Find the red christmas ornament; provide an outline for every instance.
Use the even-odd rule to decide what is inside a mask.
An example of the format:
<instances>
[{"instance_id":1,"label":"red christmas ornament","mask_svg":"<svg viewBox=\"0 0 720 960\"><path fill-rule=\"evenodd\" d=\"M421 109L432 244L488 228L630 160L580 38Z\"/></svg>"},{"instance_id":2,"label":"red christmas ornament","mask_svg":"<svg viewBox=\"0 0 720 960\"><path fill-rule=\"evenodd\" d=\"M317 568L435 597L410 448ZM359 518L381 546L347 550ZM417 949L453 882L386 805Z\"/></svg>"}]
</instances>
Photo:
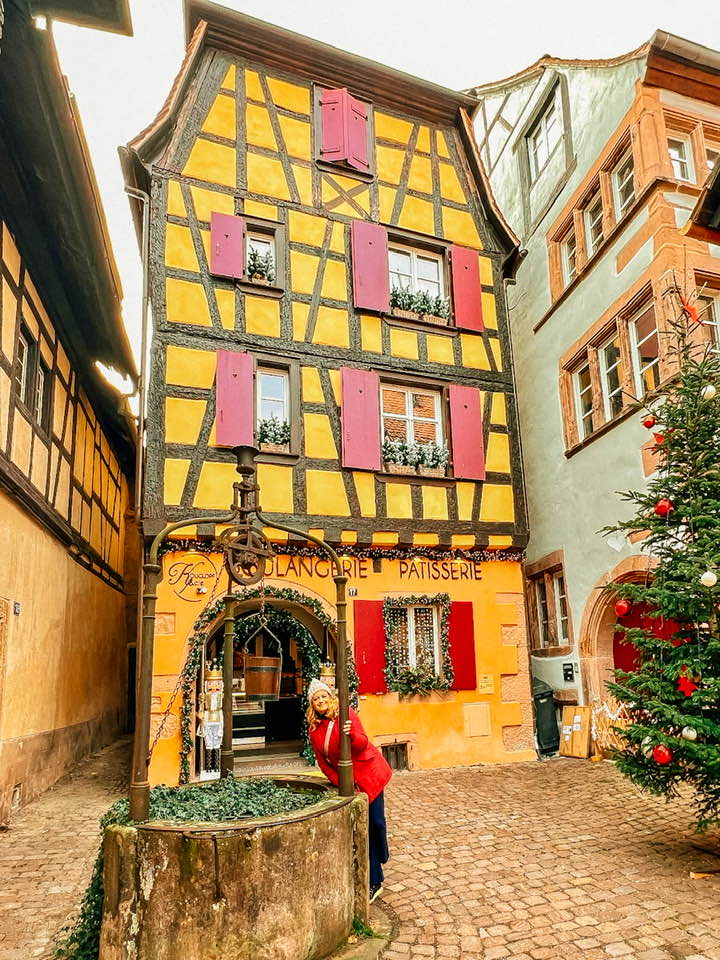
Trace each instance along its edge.
<instances>
[{"instance_id":1,"label":"red christmas ornament","mask_svg":"<svg viewBox=\"0 0 720 960\"><path fill-rule=\"evenodd\" d=\"M663 498L657 502L654 508L655 514L661 517L667 516L674 508L672 502L667 498Z\"/></svg>"},{"instance_id":2,"label":"red christmas ornament","mask_svg":"<svg viewBox=\"0 0 720 960\"><path fill-rule=\"evenodd\" d=\"M630 612L632 608L632 605L630 601L626 599L621 599L616 602L615 607L615 613L619 618L627 616Z\"/></svg>"},{"instance_id":3,"label":"red christmas ornament","mask_svg":"<svg viewBox=\"0 0 720 960\"><path fill-rule=\"evenodd\" d=\"M682 693L687 697L691 697L698 688L699 690L699 685L692 680L685 673L678 678L677 686L678 691Z\"/></svg>"},{"instance_id":4,"label":"red christmas ornament","mask_svg":"<svg viewBox=\"0 0 720 960\"><path fill-rule=\"evenodd\" d=\"M663 744L659 744L653 748L652 755L653 759L660 765L665 765L671 762L673 758L672 750Z\"/></svg>"},{"instance_id":5,"label":"red christmas ornament","mask_svg":"<svg viewBox=\"0 0 720 960\"><path fill-rule=\"evenodd\" d=\"M656 425L657 421L654 415L648 414L641 422L645 428L650 429Z\"/></svg>"},{"instance_id":6,"label":"red christmas ornament","mask_svg":"<svg viewBox=\"0 0 720 960\"><path fill-rule=\"evenodd\" d=\"M665 440L667 435L662 432L653 432L653 439L657 445L661 445Z\"/></svg>"}]
</instances>

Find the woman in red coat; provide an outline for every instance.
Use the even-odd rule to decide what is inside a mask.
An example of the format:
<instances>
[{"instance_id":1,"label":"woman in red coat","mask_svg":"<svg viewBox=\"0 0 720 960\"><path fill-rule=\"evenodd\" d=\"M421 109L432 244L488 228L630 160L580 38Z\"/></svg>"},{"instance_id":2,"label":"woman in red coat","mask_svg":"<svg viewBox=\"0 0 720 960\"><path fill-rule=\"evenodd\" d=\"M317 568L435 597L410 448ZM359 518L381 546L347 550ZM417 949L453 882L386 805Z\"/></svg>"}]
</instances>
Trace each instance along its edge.
<instances>
[{"instance_id":1,"label":"woman in red coat","mask_svg":"<svg viewBox=\"0 0 720 960\"><path fill-rule=\"evenodd\" d=\"M383 870L382 866L389 858L386 824L384 812L384 789L392 775L391 769L379 750L370 742L355 711L350 709L350 718L343 729L349 734L355 787L368 795L369 811L370 903L382 893ZM340 750L339 705L335 692L320 680L312 679L308 692L309 702L307 717L310 740L320 769L334 785L338 785L338 766Z\"/></svg>"}]
</instances>

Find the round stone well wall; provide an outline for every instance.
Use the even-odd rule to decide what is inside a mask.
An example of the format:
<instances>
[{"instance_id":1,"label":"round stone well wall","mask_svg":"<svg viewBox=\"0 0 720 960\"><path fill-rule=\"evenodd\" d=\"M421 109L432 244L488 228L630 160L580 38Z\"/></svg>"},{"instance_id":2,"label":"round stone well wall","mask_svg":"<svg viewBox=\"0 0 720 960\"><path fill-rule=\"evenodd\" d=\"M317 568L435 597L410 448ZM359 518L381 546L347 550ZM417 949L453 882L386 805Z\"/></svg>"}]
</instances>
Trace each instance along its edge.
<instances>
[{"instance_id":1,"label":"round stone well wall","mask_svg":"<svg viewBox=\"0 0 720 960\"><path fill-rule=\"evenodd\" d=\"M99 960L318 960L330 954L348 935L354 916L367 920L368 876L367 805L365 795L340 799L314 778L289 777L273 778L279 785L318 790L318 802L301 810L272 817L221 823L149 823L131 827L109 826L104 839L104 878L105 898Z\"/></svg>"}]
</instances>

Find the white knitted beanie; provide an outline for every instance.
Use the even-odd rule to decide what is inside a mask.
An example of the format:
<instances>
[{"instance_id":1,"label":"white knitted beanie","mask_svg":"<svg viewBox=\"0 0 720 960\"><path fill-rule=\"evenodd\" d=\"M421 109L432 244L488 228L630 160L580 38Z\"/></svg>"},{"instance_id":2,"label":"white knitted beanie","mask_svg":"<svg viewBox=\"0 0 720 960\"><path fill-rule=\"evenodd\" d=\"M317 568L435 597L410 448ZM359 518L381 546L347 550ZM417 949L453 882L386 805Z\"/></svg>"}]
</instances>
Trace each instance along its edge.
<instances>
[{"instance_id":1,"label":"white knitted beanie","mask_svg":"<svg viewBox=\"0 0 720 960\"><path fill-rule=\"evenodd\" d=\"M308 690L308 701L311 702L314 695L320 691L323 691L335 698L335 692L332 688L322 681L314 677L310 682Z\"/></svg>"}]
</instances>

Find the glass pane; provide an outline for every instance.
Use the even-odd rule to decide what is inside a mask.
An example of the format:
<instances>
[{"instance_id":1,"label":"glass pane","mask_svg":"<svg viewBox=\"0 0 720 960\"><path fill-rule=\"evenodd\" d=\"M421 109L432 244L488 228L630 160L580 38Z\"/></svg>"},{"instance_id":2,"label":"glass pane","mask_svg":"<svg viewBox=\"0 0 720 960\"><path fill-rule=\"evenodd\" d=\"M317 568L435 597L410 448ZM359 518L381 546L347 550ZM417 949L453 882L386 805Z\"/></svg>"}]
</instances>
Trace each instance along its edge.
<instances>
[{"instance_id":1,"label":"glass pane","mask_svg":"<svg viewBox=\"0 0 720 960\"><path fill-rule=\"evenodd\" d=\"M275 417L282 422L286 422L287 420L284 401L270 398L261 398L260 405L259 420L269 419Z\"/></svg>"},{"instance_id":2,"label":"glass pane","mask_svg":"<svg viewBox=\"0 0 720 960\"><path fill-rule=\"evenodd\" d=\"M390 283L391 287L412 289L412 280L411 257L409 253L393 249L389 249L389 261Z\"/></svg>"},{"instance_id":3,"label":"glass pane","mask_svg":"<svg viewBox=\"0 0 720 960\"><path fill-rule=\"evenodd\" d=\"M419 443L438 443L438 436L437 425L435 422L422 420L421 421L413 420L413 428L414 440Z\"/></svg>"},{"instance_id":4,"label":"glass pane","mask_svg":"<svg viewBox=\"0 0 720 960\"><path fill-rule=\"evenodd\" d=\"M415 633L415 658L417 666L427 668L435 672L436 668L435 655L435 641L434 616L432 607L418 607L413 609Z\"/></svg>"},{"instance_id":5,"label":"glass pane","mask_svg":"<svg viewBox=\"0 0 720 960\"><path fill-rule=\"evenodd\" d=\"M390 439L398 439L407 440L407 421L385 416L383 420L384 435Z\"/></svg>"},{"instance_id":6,"label":"glass pane","mask_svg":"<svg viewBox=\"0 0 720 960\"><path fill-rule=\"evenodd\" d=\"M720 149L714 148L708 146L706 150L706 159L707 165L711 171L713 170L720 157Z\"/></svg>"},{"instance_id":7,"label":"glass pane","mask_svg":"<svg viewBox=\"0 0 720 960\"><path fill-rule=\"evenodd\" d=\"M417 258L417 274L419 279L432 281L436 283L439 282L439 273L440 264L438 260L419 256Z\"/></svg>"},{"instance_id":8,"label":"glass pane","mask_svg":"<svg viewBox=\"0 0 720 960\"><path fill-rule=\"evenodd\" d=\"M414 416L435 419L435 396L424 394L412 394L412 407Z\"/></svg>"},{"instance_id":9,"label":"glass pane","mask_svg":"<svg viewBox=\"0 0 720 960\"><path fill-rule=\"evenodd\" d=\"M400 390L386 389L382 389L382 395L383 401L382 408L384 413L393 414L400 414L404 416L406 413L406 393Z\"/></svg>"},{"instance_id":10,"label":"glass pane","mask_svg":"<svg viewBox=\"0 0 720 960\"><path fill-rule=\"evenodd\" d=\"M268 253L272 254L272 242L268 239L260 238L252 236L248 236L247 241L247 249L248 253L252 250L256 251L261 256L267 255Z\"/></svg>"},{"instance_id":11,"label":"glass pane","mask_svg":"<svg viewBox=\"0 0 720 960\"><path fill-rule=\"evenodd\" d=\"M650 306L635 322L638 343L642 342L652 333L656 331L656 325L654 311L654 307Z\"/></svg>"},{"instance_id":12,"label":"glass pane","mask_svg":"<svg viewBox=\"0 0 720 960\"><path fill-rule=\"evenodd\" d=\"M659 364L655 362L643 369L642 376L643 392L649 392L656 389L659 385Z\"/></svg>"},{"instance_id":13,"label":"glass pane","mask_svg":"<svg viewBox=\"0 0 720 960\"><path fill-rule=\"evenodd\" d=\"M263 372L260 376L261 380L261 394L263 398L285 399L286 393L286 379L282 374L267 373Z\"/></svg>"},{"instance_id":14,"label":"glass pane","mask_svg":"<svg viewBox=\"0 0 720 960\"><path fill-rule=\"evenodd\" d=\"M400 666L407 667L410 661L409 654L408 615L409 611L405 608L395 608L390 610L389 615L389 619L392 632L392 636L391 647Z\"/></svg>"},{"instance_id":15,"label":"glass pane","mask_svg":"<svg viewBox=\"0 0 720 960\"><path fill-rule=\"evenodd\" d=\"M619 362L620 358L620 346L618 340L614 340L605 346L603 350L605 369L608 370Z\"/></svg>"},{"instance_id":16,"label":"glass pane","mask_svg":"<svg viewBox=\"0 0 720 960\"><path fill-rule=\"evenodd\" d=\"M441 295L441 289L439 281L432 281L424 279L418 279L417 284L417 290L426 292L433 297Z\"/></svg>"}]
</instances>

